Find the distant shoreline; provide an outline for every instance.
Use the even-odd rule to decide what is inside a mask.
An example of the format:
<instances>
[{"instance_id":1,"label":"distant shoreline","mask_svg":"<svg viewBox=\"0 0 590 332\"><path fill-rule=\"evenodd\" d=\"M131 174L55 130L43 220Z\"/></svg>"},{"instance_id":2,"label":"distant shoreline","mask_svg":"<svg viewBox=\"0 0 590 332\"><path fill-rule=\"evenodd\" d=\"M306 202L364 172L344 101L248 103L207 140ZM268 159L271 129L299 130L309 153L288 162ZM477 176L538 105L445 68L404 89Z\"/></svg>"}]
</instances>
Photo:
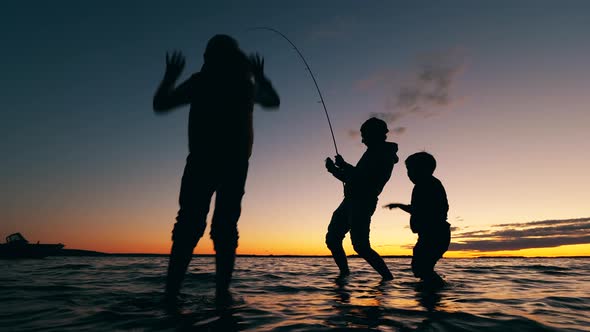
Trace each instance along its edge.
<instances>
[{"instance_id":1,"label":"distant shoreline","mask_svg":"<svg viewBox=\"0 0 590 332\"><path fill-rule=\"evenodd\" d=\"M113 257L166 257L170 254L142 253L107 253L95 251L75 249L62 249L60 253L52 256L65 256L70 257L74 256L97 257L104 257L108 256ZM477 256L473 257L445 257L445 259L495 259L502 258L517 259L528 258L532 259L545 258L590 258L590 256L538 256L534 257L518 256ZM331 255L276 255L238 254L237 257L266 258L331 258ZM411 255L382 255L383 258L411 258ZM193 257L214 257L214 254L194 254ZM359 255L349 255L350 258L355 258Z\"/></svg>"}]
</instances>

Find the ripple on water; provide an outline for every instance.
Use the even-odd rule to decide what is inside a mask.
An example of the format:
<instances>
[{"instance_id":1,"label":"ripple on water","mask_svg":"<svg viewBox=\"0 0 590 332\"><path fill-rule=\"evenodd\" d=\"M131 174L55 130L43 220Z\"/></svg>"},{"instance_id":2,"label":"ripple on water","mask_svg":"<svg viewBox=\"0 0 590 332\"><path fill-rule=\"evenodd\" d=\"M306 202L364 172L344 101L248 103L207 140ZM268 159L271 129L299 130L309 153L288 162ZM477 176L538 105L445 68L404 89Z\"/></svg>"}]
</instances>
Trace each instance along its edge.
<instances>
[{"instance_id":1,"label":"ripple on water","mask_svg":"<svg viewBox=\"0 0 590 332\"><path fill-rule=\"evenodd\" d=\"M392 331L426 330L439 331L584 331L590 324L587 313L590 309L590 260L578 259L543 260L509 259L463 260L443 259L436 267L449 283L441 290L425 291L412 275L409 258L385 259L397 279L384 283L362 259L350 258L352 275L344 279L336 279L337 270L332 260L324 258L238 258L233 284L234 304L222 306L214 299L215 267L213 257L200 257L193 259L186 278L178 310L171 310L162 303L167 259L163 257L138 258L130 257L88 258L56 257L46 260L16 262L0 262L0 302L4 306L0 313L0 326L16 330L70 331L91 330L198 330L299 331L345 329Z\"/></svg>"}]
</instances>

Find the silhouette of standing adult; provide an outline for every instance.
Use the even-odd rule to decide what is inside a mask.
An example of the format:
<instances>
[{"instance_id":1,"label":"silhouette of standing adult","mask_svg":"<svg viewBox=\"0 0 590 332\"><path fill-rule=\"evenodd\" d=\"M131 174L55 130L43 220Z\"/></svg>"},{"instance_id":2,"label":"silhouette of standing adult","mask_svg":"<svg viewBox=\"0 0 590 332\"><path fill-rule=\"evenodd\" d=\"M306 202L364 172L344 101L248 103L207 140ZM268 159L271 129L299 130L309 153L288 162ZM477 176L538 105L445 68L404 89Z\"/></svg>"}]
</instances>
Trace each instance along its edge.
<instances>
[{"instance_id":1,"label":"silhouette of standing adult","mask_svg":"<svg viewBox=\"0 0 590 332\"><path fill-rule=\"evenodd\" d=\"M387 126L385 122L376 118L369 118L361 127L362 141L368 148L355 167L347 163L340 155L335 156L336 162L329 158L326 159L326 169L335 177L344 183L344 199L338 208L334 211L326 236L326 243L340 271L340 276L345 276L350 273L346 256L342 244L345 234L350 231L351 239L355 251L371 265L381 275L384 280L390 280L394 278L380 255L371 248L369 238L371 217L375 210L378 197L391 175L394 165L398 160L396 153L398 148L396 143L386 142Z\"/></svg>"},{"instance_id":2,"label":"silhouette of standing adult","mask_svg":"<svg viewBox=\"0 0 590 332\"><path fill-rule=\"evenodd\" d=\"M183 105L190 104L188 127L189 151L182 179L179 198L180 207L172 233L172 245L166 281L166 295L168 300L175 300L178 294L194 249L204 232L211 199L216 192L215 208L210 232L216 254L216 293L218 298L227 296L234 266L238 237L237 223L241 212L241 205L248 169L248 162L252 151L253 137L253 106L255 102L266 108L275 108L279 106L279 97L264 73L264 61L258 54L247 57L240 49L236 40L226 35L216 35L209 40L204 55L204 63L201 70L179 85L174 86L185 65L184 56L179 52L174 52L172 56L166 55L166 73L152 100L155 113L163 113Z\"/></svg>"}]
</instances>

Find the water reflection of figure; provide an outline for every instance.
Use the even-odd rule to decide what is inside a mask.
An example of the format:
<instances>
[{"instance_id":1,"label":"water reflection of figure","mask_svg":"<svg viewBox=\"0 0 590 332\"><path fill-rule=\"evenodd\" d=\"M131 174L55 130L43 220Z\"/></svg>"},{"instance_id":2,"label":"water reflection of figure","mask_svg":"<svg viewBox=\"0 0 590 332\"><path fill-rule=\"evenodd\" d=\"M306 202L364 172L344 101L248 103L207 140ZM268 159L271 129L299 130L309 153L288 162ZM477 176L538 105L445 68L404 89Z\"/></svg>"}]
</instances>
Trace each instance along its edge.
<instances>
[{"instance_id":1,"label":"water reflection of figure","mask_svg":"<svg viewBox=\"0 0 590 332\"><path fill-rule=\"evenodd\" d=\"M187 311L184 312L179 310L178 306L171 307L172 311L168 311L168 313L172 319L170 322L179 331L211 331L228 332L241 330L240 327L243 323L238 313L238 307L225 305L214 308L197 310L199 312Z\"/></svg>"},{"instance_id":2,"label":"water reflection of figure","mask_svg":"<svg viewBox=\"0 0 590 332\"><path fill-rule=\"evenodd\" d=\"M385 284L381 282L374 286L363 286L369 289L362 293L362 299L356 297L351 302L351 292L348 286L348 278L339 277L335 279L334 298L335 302L334 307L339 314L331 318L327 321L329 326L337 327L356 328L371 329L378 328L381 321L383 308L381 306L382 288Z\"/></svg>"},{"instance_id":3,"label":"water reflection of figure","mask_svg":"<svg viewBox=\"0 0 590 332\"><path fill-rule=\"evenodd\" d=\"M340 303L345 304L350 303L350 299L351 295L349 290L347 289L348 283L348 278L344 277L339 277L335 279L335 292L337 296L336 300Z\"/></svg>"},{"instance_id":4,"label":"water reflection of figure","mask_svg":"<svg viewBox=\"0 0 590 332\"><path fill-rule=\"evenodd\" d=\"M336 155L336 163L329 158L326 159L326 169L335 177L344 183L344 199L338 208L333 213L326 236L326 243L340 271L340 276L345 276L350 273L346 256L342 244L345 235L350 231L351 240L355 251L363 258L381 275L384 280L392 280L393 276L379 254L371 248L369 237L371 217L374 212L379 195L390 177L395 163L398 161L397 153L397 143L386 142L387 126L385 122L376 118L371 118L361 125L362 142L368 147L356 166L349 165L340 155Z\"/></svg>"},{"instance_id":5,"label":"water reflection of figure","mask_svg":"<svg viewBox=\"0 0 590 332\"><path fill-rule=\"evenodd\" d=\"M195 247L204 232L212 194L216 193L215 210L211 227L211 235L216 253L216 292L218 298L227 296L233 270L238 239L237 223L241 212L241 205L248 169L248 161L252 150L253 136L252 116L253 104L257 103L264 107L274 108L279 105L279 98L263 71L264 61L258 56L248 57L240 50L236 41L227 35L217 35L209 40L204 56L202 69L180 85L174 86L184 67L185 61L181 53L175 53L166 57L166 72L153 100L154 111L163 113L179 106L190 104L189 123L189 153L182 178L179 202L180 206L172 234L173 243L169 262L166 285L166 298L174 303Z\"/></svg>"},{"instance_id":6,"label":"water reflection of figure","mask_svg":"<svg viewBox=\"0 0 590 332\"><path fill-rule=\"evenodd\" d=\"M419 303L429 312L434 312L438 307L442 298L441 293L441 289L426 288L418 286L416 288L416 296Z\"/></svg>"},{"instance_id":7,"label":"water reflection of figure","mask_svg":"<svg viewBox=\"0 0 590 332\"><path fill-rule=\"evenodd\" d=\"M426 309L426 318L418 324L415 330L418 331L434 331L440 329L440 322L445 319L446 315L444 311L439 310L441 300L442 298L442 288L433 288L418 284L415 288L417 301Z\"/></svg>"}]
</instances>

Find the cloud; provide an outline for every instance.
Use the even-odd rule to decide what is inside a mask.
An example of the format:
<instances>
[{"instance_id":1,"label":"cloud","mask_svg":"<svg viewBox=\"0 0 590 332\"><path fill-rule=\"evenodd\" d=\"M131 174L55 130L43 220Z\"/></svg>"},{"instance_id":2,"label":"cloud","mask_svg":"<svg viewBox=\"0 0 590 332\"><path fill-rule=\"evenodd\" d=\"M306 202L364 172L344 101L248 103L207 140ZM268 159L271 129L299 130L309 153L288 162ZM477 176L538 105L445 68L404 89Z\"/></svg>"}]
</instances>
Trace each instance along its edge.
<instances>
[{"instance_id":1,"label":"cloud","mask_svg":"<svg viewBox=\"0 0 590 332\"><path fill-rule=\"evenodd\" d=\"M400 135L406 132L406 127L397 127L393 129L392 128L392 132L396 134Z\"/></svg>"},{"instance_id":2,"label":"cloud","mask_svg":"<svg viewBox=\"0 0 590 332\"><path fill-rule=\"evenodd\" d=\"M360 137L360 131L358 130L354 130L350 129L348 132L348 136L352 138L356 138Z\"/></svg>"},{"instance_id":3,"label":"cloud","mask_svg":"<svg viewBox=\"0 0 590 332\"><path fill-rule=\"evenodd\" d=\"M388 123L393 123L397 121L397 120L403 115L399 113L379 112L373 112L369 115L372 117L376 117L381 119Z\"/></svg>"},{"instance_id":4,"label":"cloud","mask_svg":"<svg viewBox=\"0 0 590 332\"><path fill-rule=\"evenodd\" d=\"M516 250L534 248L540 248L555 247L563 245L584 244L590 243L590 217L586 218L534 221L525 223L499 224L491 226L491 229L462 232L453 235L453 242L448 250L466 250L483 251Z\"/></svg>"},{"instance_id":5,"label":"cloud","mask_svg":"<svg viewBox=\"0 0 590 332\"><path fill-rule=\"evenodd\" d=\"M399 135L403 134L406 130L406 128L404 127L396 127L392 129L390 129L390 132ZM357 130L350 129L348 132L348 136L355 139L360 137L360 132L361 131Z\"/></svg>"},{"instance_id":6,"label":"cloud","mask_svg":"<svg viewBox=\"0 0 590 332\"><path fill-rule=\"evenodd\" d=\"M354 83L354 87L358 90L363 91L369 91L379 87L388 86L392 84L395 77L396 76L394 71L389 69L384 69L374 73L369 76L362 79L358 80Z\"/></svg>"},{"instance_id":7,"label":"cloud","mask_svg":"<svg viewBox=\"0 0 590 332\"><path fill-rule=\"evenodd\" d=\"M420 57L419 63L415 68L408 81L401 84L393 94L389 96L387 104L390 110L399 114L418 113L425 115L439 112L441 108L447 107L453 104L457 99L454 94L454 86L459 75L463 72L465 65L465 57L460 49L454 49L442 52L436 52Z\"/></svg>"},{"instance_id":8,"label":"cloud","mask_svg":"<svg viewBox=\"0 0 590 332\"><path fill-rule=\"evenodd\" d=\"M369 90L381 87L387 91L383 111L373 112L369 116L381 118L389 124L398 123L400 119L410 115L426 118L437 115L454 106L462 99L457 96L455 90L457 80L466 66L466 58L463 51L457 48L439 52L435 52L417 57L417 64L410 68L404 79L396 79L393 70L385 69L380 71L356 82L355 87L360 90ZM398 127L399 133L405 132L406 127Z\"/></svg>"}]
</instances>

